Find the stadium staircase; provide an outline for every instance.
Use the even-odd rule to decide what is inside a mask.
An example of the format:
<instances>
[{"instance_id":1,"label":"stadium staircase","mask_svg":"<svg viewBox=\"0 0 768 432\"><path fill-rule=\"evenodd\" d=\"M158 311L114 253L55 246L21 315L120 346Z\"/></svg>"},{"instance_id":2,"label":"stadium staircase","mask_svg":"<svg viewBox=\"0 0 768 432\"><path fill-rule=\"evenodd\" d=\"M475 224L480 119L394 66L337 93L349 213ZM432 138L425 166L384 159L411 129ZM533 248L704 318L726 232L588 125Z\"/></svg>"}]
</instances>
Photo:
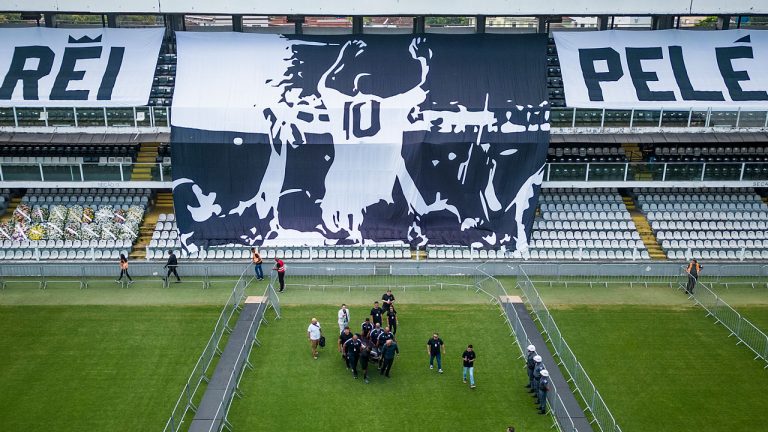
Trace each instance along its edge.
<instances>
[{"instance_id":1,"label":"stadium staircase","mask_svg":"<svg viewBox=\"0 0 768 432\"><path fill-rule=\"evenodd\" d=\"M637 210L634 199L630 196L622 195L623 202L628 210L642 241L646 248L652 260L665 260L666 256L657 240L647 219L643 213Z\"/></svg>"},{"instance_id":2,"label":"stadium staircase","mask_svg":"<svg viewBox=\"0 0 768 432\"><path fill-rule=\"evenodd\" d=\"M136 163L141 164L155 164L160 144L156 142L152 143L142 143L136 159ZM152 180L152 171L154 167L151 165L138 165L134 167L131 178L132 181L148 181Z\"/></svg>"},{"instance_id":3,"label":"stadium staircase","mask_svg":"<svg viewBox=\"0 0 768 432\"><path fill-rule=\"evenodd\" d=\"M140 228L139 240L134 245L130 255L131 260L145 260L147 247L152 239L152 236L160 214L166 214L173 213L173 200L171 192L158 192L155 198L154 204L147 212Z\"/></svg>"},{"instance_id":4,"label":"stadium staircase","mask_svg":"<svg viewBox=\"0 0 768 432\"><path fill-rule=\"evenodd\" d=\"M643 155L641 149L637 143L622 143L622 147L625 152L625 154L628 158L629 162L643 162Z\"/></svg>"},{"instance_id":5,"label":"stadium staircase","mask_svg":"<svg viewBox=\"0 0 768 432\"><path fill-rule=\"evenodd\" d=\"M622 143L622 147L629 163L633 163L644 162L644 156L642 151L637 143ZM653 180L652 174L642 165L639 167L635 167L629 172L634 176L634 180L641 181L648 181Z\"/></svg>"},{"instance_id":6,"label":"stadium staircase","mask_svg":"<svg viewBox=\"0 0 768 432\"><path fill-rule=\"evenodd\" d=\"M6 212L0 219L0 223L4 223L10 221L14 214L16 208L21 202L22 196L11 197L7 207Z\"/></svg>"}]
</instances>

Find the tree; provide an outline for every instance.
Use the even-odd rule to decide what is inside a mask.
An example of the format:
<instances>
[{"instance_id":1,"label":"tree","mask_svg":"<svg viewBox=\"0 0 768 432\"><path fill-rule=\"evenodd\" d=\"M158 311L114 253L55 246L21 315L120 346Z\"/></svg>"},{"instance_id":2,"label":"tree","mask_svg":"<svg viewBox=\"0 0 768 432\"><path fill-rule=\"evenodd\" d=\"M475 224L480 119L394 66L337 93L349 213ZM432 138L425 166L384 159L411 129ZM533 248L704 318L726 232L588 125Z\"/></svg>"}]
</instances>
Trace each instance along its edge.
<instances>
[{"instance_id":1,"label":"tree","mask_svg":"<svg viewBox=\"0 0 768 432\"><path fill-rule=\"evenodd\" d=\"M716 16L708 16L694 25L697 27L714 27L716 26L718 17Z\"/></svg>"},{"instance_id":2,"label":"tree","mask_svg":"<svg viewBox=\"0 0 768 432\"><path fill-rule=\"evenodd\" d=\"M425 18L425 24L428 26L471 26L469 17L449 16L429 16Z\"/></svg>"}]
</instances>

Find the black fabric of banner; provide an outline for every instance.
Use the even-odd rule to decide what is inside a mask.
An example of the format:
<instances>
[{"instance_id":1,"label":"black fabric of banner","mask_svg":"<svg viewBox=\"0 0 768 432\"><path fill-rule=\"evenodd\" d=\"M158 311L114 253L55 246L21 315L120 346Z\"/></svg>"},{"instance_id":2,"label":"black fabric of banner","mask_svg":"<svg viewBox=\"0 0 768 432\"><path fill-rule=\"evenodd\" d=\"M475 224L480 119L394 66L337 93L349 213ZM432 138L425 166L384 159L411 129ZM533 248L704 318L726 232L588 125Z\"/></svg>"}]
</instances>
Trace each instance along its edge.
<instances>
[{"instance_id":1,"label":"black fabric of banner","mask_svg":"<svg viewBox=\"0 0 768 432\"><path fill-rule=\"evenodd\" d=\"M188 251L220 244L362 244L401 241L418 247L428 244L470 245L483 248L525 249L534 217L549 140L549 110L546 87L546 35L431 35L302 36L300 40L317 44L295 44L290 54L295 60L285 73L285 97L259 114L273 125L259 133L172 126L172 151L175 207L182 244ZM206 92L206 82L201 82L197 91ZM226 80L227 68L221 68L222 80ZM238 85L266 85L257 81ZM286 35L285 43L299 39Z\"/></svg>"}]
</instances>

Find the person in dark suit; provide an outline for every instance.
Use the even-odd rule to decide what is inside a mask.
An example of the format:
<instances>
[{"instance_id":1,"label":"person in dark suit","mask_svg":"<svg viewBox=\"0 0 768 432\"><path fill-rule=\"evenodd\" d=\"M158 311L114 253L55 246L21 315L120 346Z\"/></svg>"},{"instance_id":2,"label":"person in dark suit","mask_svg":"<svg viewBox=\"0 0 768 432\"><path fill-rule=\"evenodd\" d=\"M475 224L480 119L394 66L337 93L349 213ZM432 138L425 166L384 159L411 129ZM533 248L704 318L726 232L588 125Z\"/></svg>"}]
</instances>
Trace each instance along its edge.
<instances>
[{"instance_id":1,"label":"person in dark suit","mask_svg":"<svg viewBox=\"0 0 768 432\"><path fill-rule=\"evenodd\" d=\"M176 283L180 283L181 280L177 272L178 261L176 256L173 250L168 250L169 256L166 264L163 268L167 269L167 274L163 280L167 283L168 279L171 275L171 274L175 275L176 279L177 279Z\"/></svg>"}]
</instances>

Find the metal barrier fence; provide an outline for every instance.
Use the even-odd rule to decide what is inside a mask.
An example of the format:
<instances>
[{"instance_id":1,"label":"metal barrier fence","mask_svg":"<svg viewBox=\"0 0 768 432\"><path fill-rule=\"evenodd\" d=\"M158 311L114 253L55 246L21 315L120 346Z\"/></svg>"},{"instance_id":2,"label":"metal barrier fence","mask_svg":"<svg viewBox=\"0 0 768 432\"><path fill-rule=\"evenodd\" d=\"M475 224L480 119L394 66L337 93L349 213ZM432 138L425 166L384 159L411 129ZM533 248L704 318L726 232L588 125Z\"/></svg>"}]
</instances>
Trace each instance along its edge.
<instances>
[{"instance_id":1,"label":"metal barrier fence","mask_svg":"<svg viewBox=\"0 0 768 432\"><path fill-rule=\"evenodd\" d=\"M761 359L767 364L763 367L768 369L768 336L733 308L704 284L693 278L693 293L689 293L689 298L693 299L695 303L707 311L707 316L711 316L730 331L730 336L735 336L738 340L737 344L743 344L756 354L754 360ZM679 279L678 288L688 292L689 276L685 267L681 267L682 273Z\"/></svg>"},{"instance_id":2,"label":"metal barrier fence","mask_svg":"<svg viewBox=\"0 0 768 432\"><path fill-rule=\"evenodd\" d=\"M512 319L508 318L506 312L503 308L503 304L499 301L499 297L508 295L506 290L503 285L497 279L478 268L476 274L476 285L478 290L488 295L493 297L494 301L498 303L502 311L501 315L510 327L512 336L515 336L515 341L522 354L517 359L522 359L525 366L525 361L526 347L532 344L516 311L512 308ZM564 404L557 388L553 382L551 382L552 389L547 396L547 401L550 407L549 411L554 420L554 424L561 432L578 432L573 419Z\"/></svg>"},{"instance_id":3,"label":"metal barrier fence","mask_svg":"<svg viewBox=\"0 0 768 432\"><path fill-rule=\"evenodd\" d=\"M621 432L620 428L594 384L563 337L552 316L540 296L533 282L529 277L522 264L519 268L518 285L524 293L525 300L538 320L562 365L570 376L575 388L581 396L593 418L591 423L596 423L603 432Z\"/></svg>"},{"instance_id":4,"label":"metal barrier fence","mask_svg":"<svg viewBox=\"0 0 768 432\"><path fill-rule=\"evenodd\" d=\"M241 380L244 374L245 368L254 369L249 359L254 344L260 345L257 335L261 323L268 324L264 314L260 320L256 320L256 315L251 321L247 332L247 336L239 350L235 362L236 365L244 363L244 367L232 371L227 381L224 394L212 419L221 419L221 422L217 425L216 421L213 421L207 432L221 431L225 428L230 431L234 430L227 418L232 401L235 395L242 398L242 393L239 388ZM271 306L275 311L276 315L276 319L280 319L280 312L279 299L271 282L265 289L264 296L267 297L267 307ZM272 274L269 280L273 280ZM226 397L227 393L231 396Z\"/></svg>"},{"instance_id":5,"label":"metal barrier fence","mask_svg":"<svg viewBox=\"0 0 768 432\"><path fill-rule=\"evenodd\" d=\"M197 409L195 401L201 384L209 381L208 371L216 354L221 354L220 344L226 331L231 331L229 324L235 312L245 297L245 292L252 279L249 272L252 267L248 266L241 274L234 287L217 320L212 333L202 353L198 359L184 386L168 420L163 430L165 432L178 432L187 414L191 409L194 413Z\"/></svg>"},{"instance_id":6,"label":"metal barrier fence","mask_svg":"<svg viewBox=\"0 0 768 432\"><path fill-rule=\"evenodd\" d=\"M40 263L36 264L6 264L0 265L0 288L4 289L9 284L36 284L38 288L46 289L50 283L78 285L82 289L88 288L91 284L99 282L103 283L116 281L120 271L117 265L109 263L91 263L75 264ZM149 282L167 288L168 284L164 279L166 271L160 264L135 263L130 266L129 271L132 278L142 278L143 285ZM203 289L209 288L211 284L211 274L209 265L201 264L182 264L176 269L185 283L199 283ZM119 282L122 287L126 287L129 281L126 277ZM235 267L240 271L242 263Z\"/></svg>"}]
</instances>

